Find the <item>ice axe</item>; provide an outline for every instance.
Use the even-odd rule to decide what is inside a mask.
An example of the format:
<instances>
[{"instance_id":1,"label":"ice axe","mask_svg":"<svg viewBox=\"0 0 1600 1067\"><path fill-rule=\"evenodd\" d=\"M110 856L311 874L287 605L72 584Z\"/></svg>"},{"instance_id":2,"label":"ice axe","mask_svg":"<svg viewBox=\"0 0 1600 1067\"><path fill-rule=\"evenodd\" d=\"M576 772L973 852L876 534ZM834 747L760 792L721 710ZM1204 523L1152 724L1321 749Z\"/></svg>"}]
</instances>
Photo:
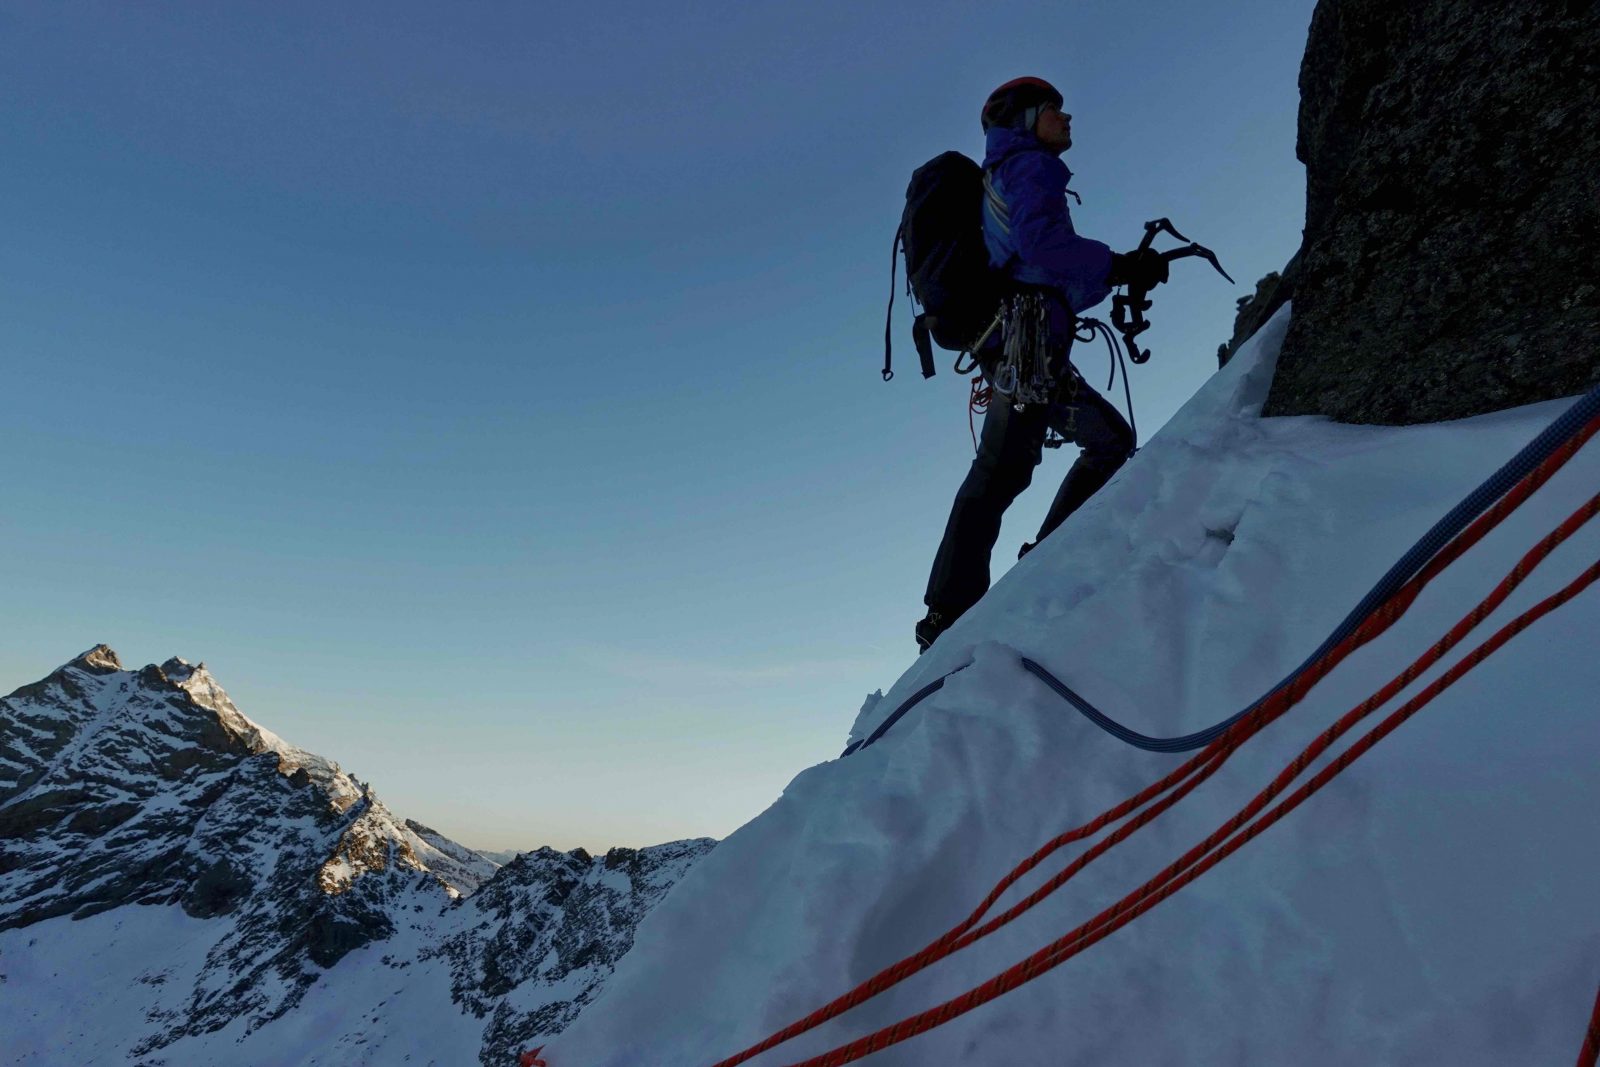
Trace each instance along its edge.
<instances>
[{"instance_id":1,"label":"ice axe","mask_svg":"<svg viewBox=\"0 0 1600 1067\"><path fill-rule=\"evenodd\" d=\"M1130 283L1127 294L1119 294L1113 297L1112 323L1122 336L1130 360L1138 365L1149 361L1151 353L1138 347L1135 338L1151 325L1143 314L1153 306L1148 298L1149 287L1136 288ZM1196 255L1205 259L1231 284L1237 284L1221 266L1214 252L1182 235L1166 217L1145 223L1145 235L1139 246L1140 251L1150 250L1156 234L1166 232L1181 241L1189 242L1186 246L1168 251L1157 253L1167 262Z\"/></svg>"}]
</instances>

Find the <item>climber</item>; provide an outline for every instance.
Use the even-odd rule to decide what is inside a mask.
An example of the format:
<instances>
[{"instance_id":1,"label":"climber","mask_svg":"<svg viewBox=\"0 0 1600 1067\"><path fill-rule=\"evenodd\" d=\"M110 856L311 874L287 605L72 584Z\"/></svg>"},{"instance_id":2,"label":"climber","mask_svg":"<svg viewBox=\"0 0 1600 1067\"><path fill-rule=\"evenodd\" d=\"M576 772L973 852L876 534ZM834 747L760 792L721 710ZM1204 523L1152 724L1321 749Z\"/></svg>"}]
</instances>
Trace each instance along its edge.
<instances>
[{"instance_id":1,"label":"climber","mask_svg":"<svg viewBox=\"0 0 1600 1067\"><path fill-rule=\"evenodd\" d=\"M1050 402L1016 405L997 395L988 406L977 454L956 495L924 596L927 613L914 629L921 652L986 592L990 583L989 563L1004 511L1029 484L1049 429L1081 447L1080 454L1064 479L1033 542L1022 545L1019 558L1050 533L1109 479L1134 450L1134 435L1120 412L1086 383L1068 359L1077 313L1102 302L1116 284L1150 287L1167 279L1167 262L1149 248L1116 255L1105 244L1076 235L1066 201L1071 173L1060 157L1071 145L1071 115L1063 111L1063 95L1042 79L1024 76L1001 85L986 100L980 117L985 134L983 229L991 268L1002 274L1012 290L1037 293L1042 301L1049 361L1056 388ZM1005 341L999 330L974 354L986 380L993 385Z\"/></svg>"}]
</instances>

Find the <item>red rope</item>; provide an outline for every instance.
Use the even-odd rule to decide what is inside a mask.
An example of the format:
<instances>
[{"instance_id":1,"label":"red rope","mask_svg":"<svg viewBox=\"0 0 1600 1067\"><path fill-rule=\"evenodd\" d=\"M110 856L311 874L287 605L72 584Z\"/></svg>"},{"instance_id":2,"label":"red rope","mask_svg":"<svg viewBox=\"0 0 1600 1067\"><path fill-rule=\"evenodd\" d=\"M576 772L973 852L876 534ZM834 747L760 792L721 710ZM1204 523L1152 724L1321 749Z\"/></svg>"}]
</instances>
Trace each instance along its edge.
<instances>
[{"instance_id":1,"label":"red rope","mask_svg":"<svg viewBox=\"0 0 1600 1067\"><path fill-rule=\"evenodd\" d=\"M1043 900L1091 862L1163 813L1217 771L1239 746L1293 707L1349 654L1386 631L1405 613L1422 588L1532 495L1600 429L1599 416L1530 473L1449 544L1346 639L1290 683L1264 700L1260 707L1171 774L1088 823L1060 835L1037 850L1000 881L970 917L920 951L879 972L838 999L713 1067L734 1067L837 1016L1002 927ZM1550 550L1592 515L1600 500L1598 496L1565 523L1530 552L1501 586L1472 613L1437 646L1375 696L1373 706L1386 701L1446 653L1489 614ZM1024 900L980 928L976 926L1007 889L1065 845L1092 836L1110 824L1124 818L1158 796L1163 799L1102 842Z\"/></svg>"},{"instance_id":2,"label":"red rope","mask_svg":"<svg viewBox=\"0 0 1600 1067\"><path fill-rule=\"evenodd\" d=\"M985 414L992 399L992 387L988 385L982 377L978 376L973 378L971 382L971 391L969 399L969 431L972 436L974 450L977 451L978 447L975 425L975 414Z\"/></svg>"},{"instance_id":3,"label":"red rope","mask_svg":"<svg viewBox=\"0 0 1600 1067\"><path fill-rule=\"evenodd\" d=\"M1576 1067L1595 1067L1600 1058L1600 993L1597 993L1596 1004L1589 1022L1584 1042L1579 1054Z\"/></svg>"},{"instance_id":4,"label":"red rope","mask_svg":"<svg viewBox=\"0 0 1600 1067\"><path fill-rule=\"evenodd\" d=\"M1600 577L1599 560L1566 587L1514 619L1360 739L1258 821L1243 825L1345 731L1376 708L1376 695L1348 713L1287 766L1277 779L1241 812L1151 880L1090 920L987 982L954 999L860 1039L789 1067L838 1067L935 1028L1048 972L1137 918L1197 879L1303 802L1438 695L1538 619L1576 596ZM1451 632L1468 627L1470 615ZM1521 580L1515 571L1505 581ZM1421 673L1408 668L1407 675Z\"/></svg>"}]
</instances>

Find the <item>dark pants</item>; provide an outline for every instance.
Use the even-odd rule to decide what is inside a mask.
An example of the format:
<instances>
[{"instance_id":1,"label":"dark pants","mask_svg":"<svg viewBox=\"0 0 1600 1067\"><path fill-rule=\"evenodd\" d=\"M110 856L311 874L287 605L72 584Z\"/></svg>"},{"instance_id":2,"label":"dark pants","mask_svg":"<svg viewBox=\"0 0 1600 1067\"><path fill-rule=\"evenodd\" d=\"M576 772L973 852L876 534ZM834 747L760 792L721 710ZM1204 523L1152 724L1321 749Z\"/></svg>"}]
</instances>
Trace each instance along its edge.
<instances>
[{"instance_id":1,"label":"dark pants","mask_svg":"<svg viewBox=\"0 0 1600 1067\"><path fill-rule=\"evenodd\" d=\"M1043 539L1108 481L1130 455L1135 445L1132 431L1118 410L1077 375L1075 368L1067 372L1077 379L1075 404L1031 405L1018 412L997 393L988 408L976 457L956 496L931 573L925 597L926 605L953 620L978 601L990 586L990 557L999 534L1004 511L1031 482L1034 467L1040 463L1046 430L1052 428L1082 449L1059 488L1035 541ZM1065 381L1061 393L1063 401L1071 389Z\"/></svg>"}]
</instances>

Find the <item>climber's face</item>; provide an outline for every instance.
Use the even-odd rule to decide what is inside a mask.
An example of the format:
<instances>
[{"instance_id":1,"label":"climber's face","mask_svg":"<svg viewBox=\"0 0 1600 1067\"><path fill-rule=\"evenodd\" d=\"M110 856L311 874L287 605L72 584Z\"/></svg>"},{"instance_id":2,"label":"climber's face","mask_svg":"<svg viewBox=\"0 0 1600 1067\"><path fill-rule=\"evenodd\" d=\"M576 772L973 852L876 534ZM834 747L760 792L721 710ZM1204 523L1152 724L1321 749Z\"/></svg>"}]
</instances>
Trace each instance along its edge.
<instances>
[{"instance_id":1,"label":"climber's face","mask_svg":"<svg viewBox=\"0 0 1600 1067\"><path fill-rule=\"evenodd\" d=\"M1035 123L1035 135L1045 147L1060 153L1071 147L1071 115L1051 104L1044 104Z\"/></svg>"}]
</instances>

